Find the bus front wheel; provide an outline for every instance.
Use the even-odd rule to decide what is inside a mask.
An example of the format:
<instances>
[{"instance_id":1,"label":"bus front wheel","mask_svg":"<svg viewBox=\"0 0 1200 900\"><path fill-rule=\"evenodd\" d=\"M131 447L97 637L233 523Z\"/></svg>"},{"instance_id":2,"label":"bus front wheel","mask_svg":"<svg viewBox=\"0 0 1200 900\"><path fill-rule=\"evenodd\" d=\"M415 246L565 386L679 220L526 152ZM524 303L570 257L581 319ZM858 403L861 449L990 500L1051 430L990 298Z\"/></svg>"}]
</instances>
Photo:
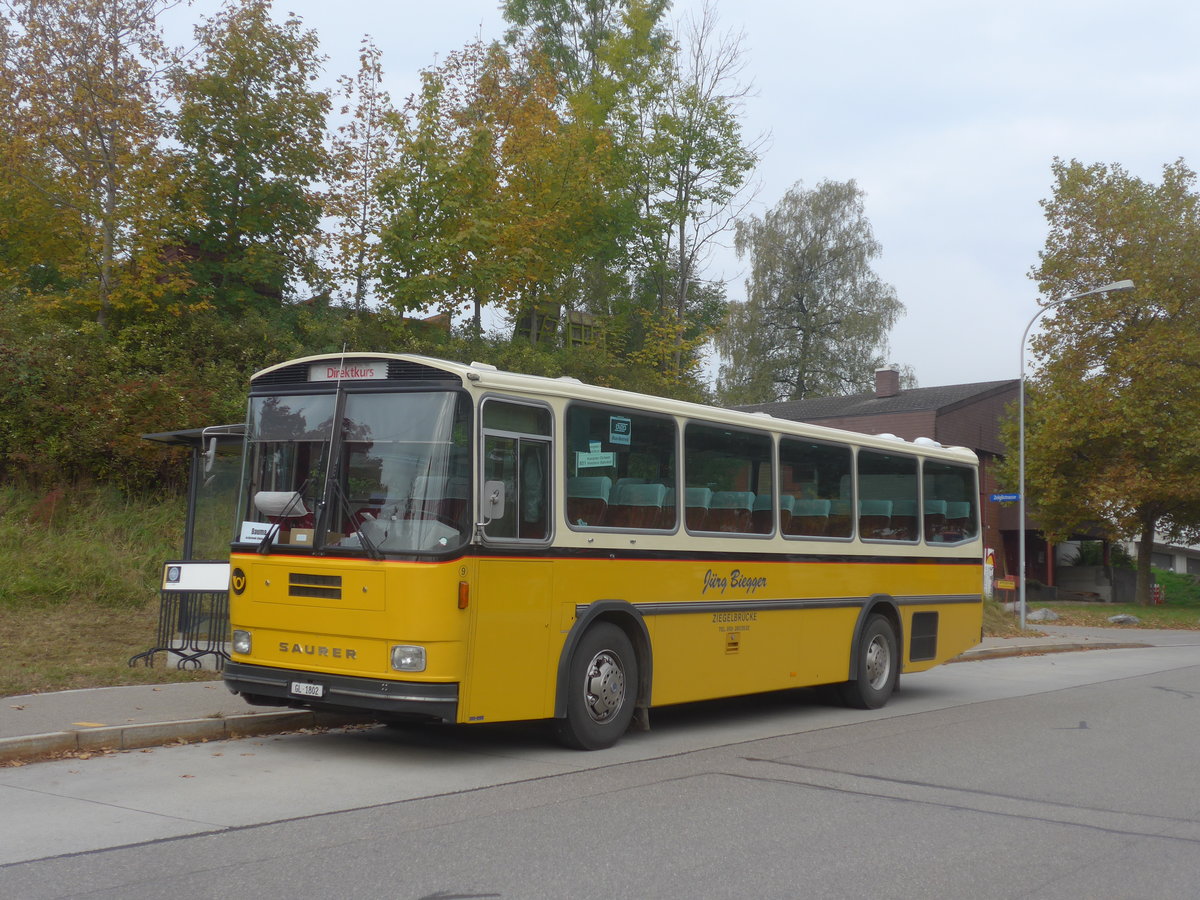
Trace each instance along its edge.
<instances>
[{"instance_id":1,"label":"bus front wheel","mask_svg":"<svg viewBox=\"0 0 1200 900\"><path fill-rule=\"evenodd\" d=\"M859 641L855 678L840 685L840 694L846 705L861 709L876 709L885 705L895 690L899 673L899 663L898 642L893 627L887 618L876 615L868 619Z\"/></svg>"},{"instance_id":2,"label":"bus front wheel","mask_svg":"<svg viewBox=\"0 0 1200 900\"><path fill-rule=\"evenodd\" d=\"M568 747L584 750L602 749L613 745L628 728L634 711L638 680L637 662L631 642L620 628L610 623L602 622L588 628L571 656L566 685L566 716L555 723L559 740Z\"/></svg>"}]
</instances>

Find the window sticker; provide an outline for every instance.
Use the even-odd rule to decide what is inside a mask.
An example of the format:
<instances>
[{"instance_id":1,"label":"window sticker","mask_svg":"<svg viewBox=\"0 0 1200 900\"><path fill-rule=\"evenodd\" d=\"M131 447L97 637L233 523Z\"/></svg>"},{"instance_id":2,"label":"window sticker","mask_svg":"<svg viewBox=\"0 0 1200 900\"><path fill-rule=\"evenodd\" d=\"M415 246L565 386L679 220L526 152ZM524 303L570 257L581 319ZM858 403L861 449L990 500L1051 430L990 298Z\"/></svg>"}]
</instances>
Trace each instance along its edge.
<instances>
[{"instance_id":1,"label":"window sticker","mask_svg":"<svg viewBox=\"0 0 1200 900\"><path fill-rule=\"evenodd\" d=\"M610 468L616 465L616 454L610 452L606 453L602 452L577 452L576 457L576 468L579 470L591 468Z\"/></svg>"},{"instance_id":2,"label":"window sticker","mask_svg":"<svg viewBox=\"0 0 1200 900\"><path fill-rule=\"evenodd\" d=\"M630 417L620 416L610 416L609 431L610 429L609 442L613 444L630 445L631 441L632 424Z\"/></svg>"}]
</instances>

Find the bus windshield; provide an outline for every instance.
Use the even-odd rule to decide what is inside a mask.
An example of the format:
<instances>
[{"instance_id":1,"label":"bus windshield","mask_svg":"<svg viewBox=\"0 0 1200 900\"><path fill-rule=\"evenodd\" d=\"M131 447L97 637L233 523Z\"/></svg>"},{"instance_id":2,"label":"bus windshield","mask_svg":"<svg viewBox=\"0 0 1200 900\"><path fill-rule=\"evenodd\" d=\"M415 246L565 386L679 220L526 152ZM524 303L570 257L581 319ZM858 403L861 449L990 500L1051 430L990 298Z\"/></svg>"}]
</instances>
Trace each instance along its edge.
<instances>
[{"instance_id":1,"label":"bus windshield","mask_svg":"<svg viewBox=\"0 0 1200 900\"><path fill-rule=\"evenodd\" d=\"M252 397L246 439L247 462L241 540L291 547L323 547L357 554L440 552L460 546L470 537L468 405L465 395L442 391L413 393L355 393Z\"/></svg>"}]
</instances>

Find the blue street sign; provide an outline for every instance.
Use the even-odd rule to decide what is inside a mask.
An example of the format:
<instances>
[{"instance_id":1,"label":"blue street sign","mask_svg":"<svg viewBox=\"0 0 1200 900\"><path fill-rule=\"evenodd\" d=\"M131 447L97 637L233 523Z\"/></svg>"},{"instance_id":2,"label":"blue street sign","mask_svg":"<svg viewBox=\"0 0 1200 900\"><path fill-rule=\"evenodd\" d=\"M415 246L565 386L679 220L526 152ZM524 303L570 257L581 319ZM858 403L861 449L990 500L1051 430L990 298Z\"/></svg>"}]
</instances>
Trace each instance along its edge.
<instances>
[{"instance_id":1,"label":"blue street sign","mask_svg":"<svg viewBox=\"0 0 1200 900\"><path fill-rule=\"evenodd\" d=\"M991 502L1016 502L1020 500L1020 493L992 493L990 497Z\"/></svg>"}]
</instances>

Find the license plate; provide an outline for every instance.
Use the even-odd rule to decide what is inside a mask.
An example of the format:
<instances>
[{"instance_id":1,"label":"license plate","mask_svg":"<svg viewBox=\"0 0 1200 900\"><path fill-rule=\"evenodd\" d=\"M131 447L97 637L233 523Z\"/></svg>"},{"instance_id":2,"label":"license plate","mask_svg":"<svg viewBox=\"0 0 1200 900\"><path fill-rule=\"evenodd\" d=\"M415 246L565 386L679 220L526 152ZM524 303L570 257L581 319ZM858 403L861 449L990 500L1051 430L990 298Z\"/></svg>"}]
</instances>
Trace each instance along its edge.
<instances>
[{"instance_id":1,"label":"license plate","mask_svg":"<svg viewBox=\"0 0 1200 900\"><path fill-rule=\"evenodd\" d=\"M297 695L318 698L324 697L324 685L318 684L299 682L291 682L290 687L290 693Z\"/></svg>"}]
</instances>

